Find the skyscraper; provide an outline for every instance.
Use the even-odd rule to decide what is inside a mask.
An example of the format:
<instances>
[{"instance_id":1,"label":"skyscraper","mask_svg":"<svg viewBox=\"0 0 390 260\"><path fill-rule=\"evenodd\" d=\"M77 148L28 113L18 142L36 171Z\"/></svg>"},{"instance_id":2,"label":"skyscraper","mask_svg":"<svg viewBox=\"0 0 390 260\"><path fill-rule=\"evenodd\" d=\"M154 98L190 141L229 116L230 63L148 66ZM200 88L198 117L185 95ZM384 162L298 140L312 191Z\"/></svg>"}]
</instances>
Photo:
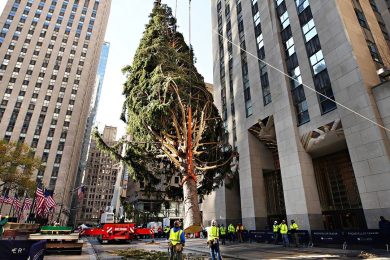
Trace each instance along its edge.
<instances>
[{"instance_id":1,"label":"skyscraper","mask_svg":"<svg viewBox=\"0 0 390 260\"><path fill-rule=\"evenodd\" d=\"M251 1L247 0L212 0L214 65L214 93L215 101L221 112L231 143L239 149L239 192L221 189L208 199L213 202L203 206L206 221L215 217L225 221L241 221L250 229L261 228L283 218L293 219L299 223L303 229L336 228L376 228L379 216L390 214L390 158L389 132L368 120L389 127L389 121L383 105L385 101L377 95L389 84L390 53L389 46L389 1L375 0L332 0L328 1L288 0ZM231 198L240 198L233 204Z\"/></svg>"},{"instance_id":2,"label":"skyscraper","mask_svg":"<svg viewBox=\"0 0 390 260\"><path fill-rule=\"evenodd\" d=\"M68 218L72 188L79 161L83 137L95 84L97 70L110 10L111 0L88 0L78 1L56 0L14 0L9 0L0 18L0 96L1 100L0 111L0 139L24 142L33 148L37 157L41 157L45 164L45 169L37 173L37 179L42 181L46 188L54 191L54 198L58 205L57 212L63 222Z\"/></svg>"},{"instance_id":3,"label":"skyscraper","mask_svg":"<svg viewBox=\"0 0 390 260\"><path fill-rule=\"evenodd\" d=\"M75 181L74 190L80 187L81 183L85 170L89 148L91 141L91 136L92 128L95 124L96 117L99 104L100 97L103 85L105 72L106 67L109 53L110 43L104 42L102 46L98 68L96 78L95 86L94 91L92 95L89 113L86 124L81 151L80 159L76 176ZM71 213L76 210L77 204L77 196L74 192L72 200L72 206Z\"/></svg>"},{"instance_id":4,"label":"skyscraper","mask_svg":"<svg viewBox=\"0 0 390 260\"><path fill-rule=\"evenodd\" d=\"M78 215L77 223L86 223L95 224L99 222L101 212L106 212L106 206L115 206L111 204L120 165L120 162L117 162L112 159L109 154L101 152L97 146L96 141L92 140L89 148L88 157L83 184L85 187L85 193ZM105 143L111 146L115 144L116 140L117 128L115 127L105 126L102 137Z\"/></svg>"}]
</instances>

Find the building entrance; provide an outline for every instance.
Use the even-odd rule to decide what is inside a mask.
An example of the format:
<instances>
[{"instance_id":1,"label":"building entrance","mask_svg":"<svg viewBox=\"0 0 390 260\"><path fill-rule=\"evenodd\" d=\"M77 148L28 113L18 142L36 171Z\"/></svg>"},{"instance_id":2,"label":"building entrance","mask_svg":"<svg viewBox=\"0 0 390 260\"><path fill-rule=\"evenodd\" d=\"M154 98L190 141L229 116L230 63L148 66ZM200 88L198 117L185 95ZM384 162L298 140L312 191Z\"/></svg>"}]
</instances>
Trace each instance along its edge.
<instances>
[{"instance_id":1,"label":"building entrance","mask_svg":"<svg viewBox=\"0 0 390 260\"><path fill-rule=\"evenodd\" d=\"M313 163L318 191L323 215L323 219L325 228L330 230L335 229L357 229L366 228L366 224L359 193L350 158L348 151L344 150L333 154L314 159Z\"/></svg>"}]
</instances>

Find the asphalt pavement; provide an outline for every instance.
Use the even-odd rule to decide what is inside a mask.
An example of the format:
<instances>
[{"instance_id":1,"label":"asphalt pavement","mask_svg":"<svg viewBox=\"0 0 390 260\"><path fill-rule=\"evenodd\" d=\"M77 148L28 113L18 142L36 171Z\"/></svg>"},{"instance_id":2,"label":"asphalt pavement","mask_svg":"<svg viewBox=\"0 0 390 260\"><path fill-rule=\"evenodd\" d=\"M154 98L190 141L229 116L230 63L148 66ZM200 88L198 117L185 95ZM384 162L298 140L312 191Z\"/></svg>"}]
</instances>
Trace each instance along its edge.
<instances>
[{"instance_id":1,"label":"asphalt pavement","mask_svg":"<svg viewBox=\"0 0 390 260\"><path fill-rule=\"evenodd\" d=\"M359 256L361 250L348 250L324 248L285 248L279 245L256 243L227 243L227 245L221 246L222 255L224 260L237 259L247 260L266 259L323 259L362 259L363 257ZM112 251L126 249L143 249L149 251L167 251L167 239L156 239L154 243L150 240L144 240L134 241L129 244L101 244L94 238L87 238L85 242L82 255L72 256L60 256L54 255L45 257L45 259L84 260L95 260L122 259L121 257L114 254ZM199 259L208 259L209 251L205 239L188 239L183 253ZM384 251L376 252L376 257L372 254L370 259L390 259L390 254Z\"/></svg>"}]
</instances>

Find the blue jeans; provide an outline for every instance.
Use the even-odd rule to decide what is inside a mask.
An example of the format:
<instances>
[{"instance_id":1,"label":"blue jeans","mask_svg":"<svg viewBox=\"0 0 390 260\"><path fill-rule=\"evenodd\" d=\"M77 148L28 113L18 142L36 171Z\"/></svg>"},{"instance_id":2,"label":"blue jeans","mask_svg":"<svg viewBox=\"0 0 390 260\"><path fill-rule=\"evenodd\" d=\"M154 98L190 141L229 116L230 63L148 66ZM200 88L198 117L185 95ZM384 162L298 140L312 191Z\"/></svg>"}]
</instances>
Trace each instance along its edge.
<instances>
[{"instance_id":1,"label":"blue jeans","mask_svg":"<svg viewBox=\"0 0 390 260\"><path fill-rule=\"evenodd\" d=\"M219 243L217 242L210 246L210 251L211 259L214 260L222 260L222 258L220 254Z\"/></svg>"},{"instance_id":2,"label":"blue jeans","mask_svg":"<svg viewBox=\"0 0 390 260\"><path fill-rule=\"evenodd\" d=\"M289 247L289 242L288 235L286 234L282 234L283 246L284 246L287 247L285 246Z\"/></svg>"}]
</instances>

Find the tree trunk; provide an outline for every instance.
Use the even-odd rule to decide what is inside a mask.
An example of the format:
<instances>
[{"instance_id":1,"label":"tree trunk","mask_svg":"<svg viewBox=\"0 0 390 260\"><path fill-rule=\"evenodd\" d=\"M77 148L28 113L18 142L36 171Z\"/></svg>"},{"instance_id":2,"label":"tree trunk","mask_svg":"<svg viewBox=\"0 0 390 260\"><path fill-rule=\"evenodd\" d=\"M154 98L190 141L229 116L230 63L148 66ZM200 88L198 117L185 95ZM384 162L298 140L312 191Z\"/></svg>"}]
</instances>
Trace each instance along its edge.
<instances>
[{"instance_id":1,"label":"tree trunk","mask_svg":"<svg viewBox=\"0 0 390 260\"><path fill-rule=\"evenodd\" d=\"M196 183L193 179L189 179L183 184L184 206L185 213L184 224L184 231L187 233L193 233L202 231L201 214L199 208L198 199L198 195L197 190Z\"/></svg>"}]
</instances>

